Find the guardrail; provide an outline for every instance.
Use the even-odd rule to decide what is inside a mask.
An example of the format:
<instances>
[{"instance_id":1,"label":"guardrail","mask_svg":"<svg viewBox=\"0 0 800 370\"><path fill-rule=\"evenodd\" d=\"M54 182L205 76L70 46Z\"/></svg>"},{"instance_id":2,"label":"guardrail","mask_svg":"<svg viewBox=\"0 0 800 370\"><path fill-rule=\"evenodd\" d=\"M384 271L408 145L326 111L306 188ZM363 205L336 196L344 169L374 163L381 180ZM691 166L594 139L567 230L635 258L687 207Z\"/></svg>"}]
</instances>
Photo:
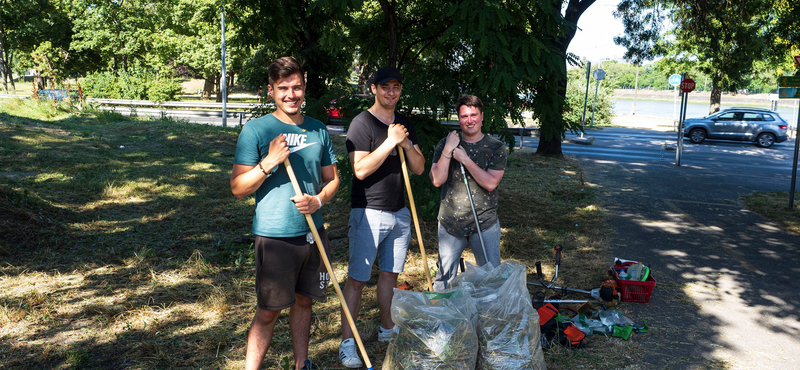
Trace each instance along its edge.
<instances>
[{"instance_id":1,"label":"guardrail","mask_svg":"<svg viewBox=\"0 0 800 370\"><path fill-rule=\"evenodd\" d=\"M7 94L0 94L0 98L11 99L16 98L23 99L27 99L31 97L30 95L25 95Z\"/></svg>"},{"instance_id":2,"label":"guardrail","mask_svg":"<svg viewBox=\"0 0 800 370\"><path fill-rule=\"evenodd\" d=\"M223 103L213 102L188 102L176 101L158 102L142 100L110 99L92 98L88 98L86 102L108 105L141 106L151 107L178 108L200 108L223 109ZM231 109L252 109L260 104L254 103L226 103L226 108Z\"/></svg>"},{"instance_id":3,"label":"guardrail","mask_svg":"<svg viewBox=\"0 0 800 370\"><path fill-rule=\"evenodd\" d=\"M219 109L223 109L223 103L213 102L192 102L174 101L158 102L142 100L114 99L96 98L86 98L87 102L104 105L123 106L134 106L160 108L198 108ZM226 108L231 109L252 109L260 104L254 103L226 103ZM26 99L31 98L30 94L21 95L9 94L0 94L0 98L13 98Z\"/></svg>"}]
</instances>

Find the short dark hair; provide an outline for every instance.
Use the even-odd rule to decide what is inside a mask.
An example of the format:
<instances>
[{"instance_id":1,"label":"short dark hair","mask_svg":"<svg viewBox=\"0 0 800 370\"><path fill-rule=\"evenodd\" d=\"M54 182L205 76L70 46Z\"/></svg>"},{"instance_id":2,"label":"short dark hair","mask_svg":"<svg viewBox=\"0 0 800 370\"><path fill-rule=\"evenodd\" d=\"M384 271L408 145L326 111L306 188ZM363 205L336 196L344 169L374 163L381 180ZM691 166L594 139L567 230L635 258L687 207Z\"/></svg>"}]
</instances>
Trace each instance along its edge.
<instances>
[{"instance_id":1,"label":"short dark hair","mask_svg":"<svg viewBox=\"0 0 800 370\"><path fill-rule=\"evenodd\" d=\"M282 57L275 60L268 66L268 79L269 84L274 86L279 80L283 79L295 74L299 74L305 85L305 77L303 69L299 62L291 56L285 56L287 57Z\"/></svg>"},{"instance_id":2,"label":"short dark hair","mask_svg":"<svg viewBox=\"0 0 800 370\"><path fill-rule=\"evenodd\" d=\"M458 101L456 105L456 113L459 114L461 106L470 106L478 108L481 113L483 113L483 105L481 100L477 96L471 95L463 95Z\"/></svg>"}]
</instances>

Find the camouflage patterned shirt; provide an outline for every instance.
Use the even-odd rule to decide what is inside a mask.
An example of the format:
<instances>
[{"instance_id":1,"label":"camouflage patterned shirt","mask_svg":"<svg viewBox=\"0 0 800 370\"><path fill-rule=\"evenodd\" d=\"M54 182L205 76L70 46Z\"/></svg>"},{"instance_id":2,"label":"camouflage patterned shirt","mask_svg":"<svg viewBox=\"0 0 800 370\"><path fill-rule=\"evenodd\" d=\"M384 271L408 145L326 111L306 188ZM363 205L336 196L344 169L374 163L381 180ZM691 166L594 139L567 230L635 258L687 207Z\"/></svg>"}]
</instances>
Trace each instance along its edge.
<instances>
[{"instance_id":1,"label":"camouflage patterned shirt","mask_svg":"<svg viewBox=\"0 0 800 370\"><path fill-rule=\"evenodd\" d=\"M450 235L466 237L477 232L474 219L459 163L454 159L450 161L447 181L441 186L440 205L438 220ZM468 143L462 139L459 145L463 147L471 159L481 168L485 170L505 170L507 158L507 150L504 144L488 135L484 135L482 139L474 143ZM465 168L467 178L482 231L487 229L497 222L498 194L497 188L490 192L480 186ZM433 162L438 163L446 141L446 137L437 144L433 157Z\"/></svg>"}]
</instances>

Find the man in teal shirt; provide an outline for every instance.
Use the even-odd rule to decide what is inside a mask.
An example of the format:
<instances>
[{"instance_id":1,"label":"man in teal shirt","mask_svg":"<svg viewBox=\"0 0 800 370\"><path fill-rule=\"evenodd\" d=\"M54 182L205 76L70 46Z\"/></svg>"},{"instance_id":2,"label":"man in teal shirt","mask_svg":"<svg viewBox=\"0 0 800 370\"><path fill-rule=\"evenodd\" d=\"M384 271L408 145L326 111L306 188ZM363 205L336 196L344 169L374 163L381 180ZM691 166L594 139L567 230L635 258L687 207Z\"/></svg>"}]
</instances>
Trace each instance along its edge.
<instances>
[{"instance_id":1,"label":"man in teal shirt","mask_svg":"<svg viewBox=\"0 0 800 370\"><path fill-rule=\"evenodd\" d=\"M305 90L304 73L299 63L290 56L276 59L268 68L269 81L268 92L277 107L274 113L246 123L239 136L230 183L233 194L239 199L255 193L256 208L253 220L252 232L257 236L254 243L255 255L257 306L248 337L245 369L258 369L270 345L275 324L282 310L291 307L289 317L296 368L308 370L317 368L308 359L312 299L321 300L325 298L329 277L304 215L311 214L316 225L324 225L319 209L334 197L339 187L339 180L336 167L337 162L326 127L319 121L301 114ZM296 196L283 163L288 157L303 192L303 196ZM330 255L329 242L323 226L318 228L326 254Z\"/></svg>"}]
</instances>

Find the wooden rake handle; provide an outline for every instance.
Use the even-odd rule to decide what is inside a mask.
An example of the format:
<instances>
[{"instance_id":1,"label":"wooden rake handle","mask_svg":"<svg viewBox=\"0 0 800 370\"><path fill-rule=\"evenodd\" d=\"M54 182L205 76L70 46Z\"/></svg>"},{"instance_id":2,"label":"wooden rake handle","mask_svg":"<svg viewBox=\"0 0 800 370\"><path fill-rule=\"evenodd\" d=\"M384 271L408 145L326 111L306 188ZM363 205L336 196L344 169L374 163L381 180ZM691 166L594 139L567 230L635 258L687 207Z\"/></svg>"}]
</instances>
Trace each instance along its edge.
<instances>
[{"instance_id":1,"label":"wooden rake handle","mask_svg":"<svg viewBox=\"0 0 800 370\"><path fill-rule=\"evenodd\" d=\"M423 242L414 200L411 188L409 176L403 147L398 144L397 149L400 156L402 172L409 199L412 216L415 226L416 233L420 247L426 279L429 287L429 291L433 292L433 289L430 274Z\"/></svg>"},{"instance_id":2,"label":"wooden rake handle","mask_svg":"<svg viewBox=\"0 0 800 370\"><path fill-rule=\"evenodd\" d=\"M313 235L321 257L330 276L331 282L337 294L341 304L342 309L351 328L358 346L368 370L372 370L372 366L351 314L347 305L340 287L324 248L311 214L304 214ZM288 157L284 162L285 166L295 192L297 196L302 196L303 194Z\"/></svg>"}]
</instances>

